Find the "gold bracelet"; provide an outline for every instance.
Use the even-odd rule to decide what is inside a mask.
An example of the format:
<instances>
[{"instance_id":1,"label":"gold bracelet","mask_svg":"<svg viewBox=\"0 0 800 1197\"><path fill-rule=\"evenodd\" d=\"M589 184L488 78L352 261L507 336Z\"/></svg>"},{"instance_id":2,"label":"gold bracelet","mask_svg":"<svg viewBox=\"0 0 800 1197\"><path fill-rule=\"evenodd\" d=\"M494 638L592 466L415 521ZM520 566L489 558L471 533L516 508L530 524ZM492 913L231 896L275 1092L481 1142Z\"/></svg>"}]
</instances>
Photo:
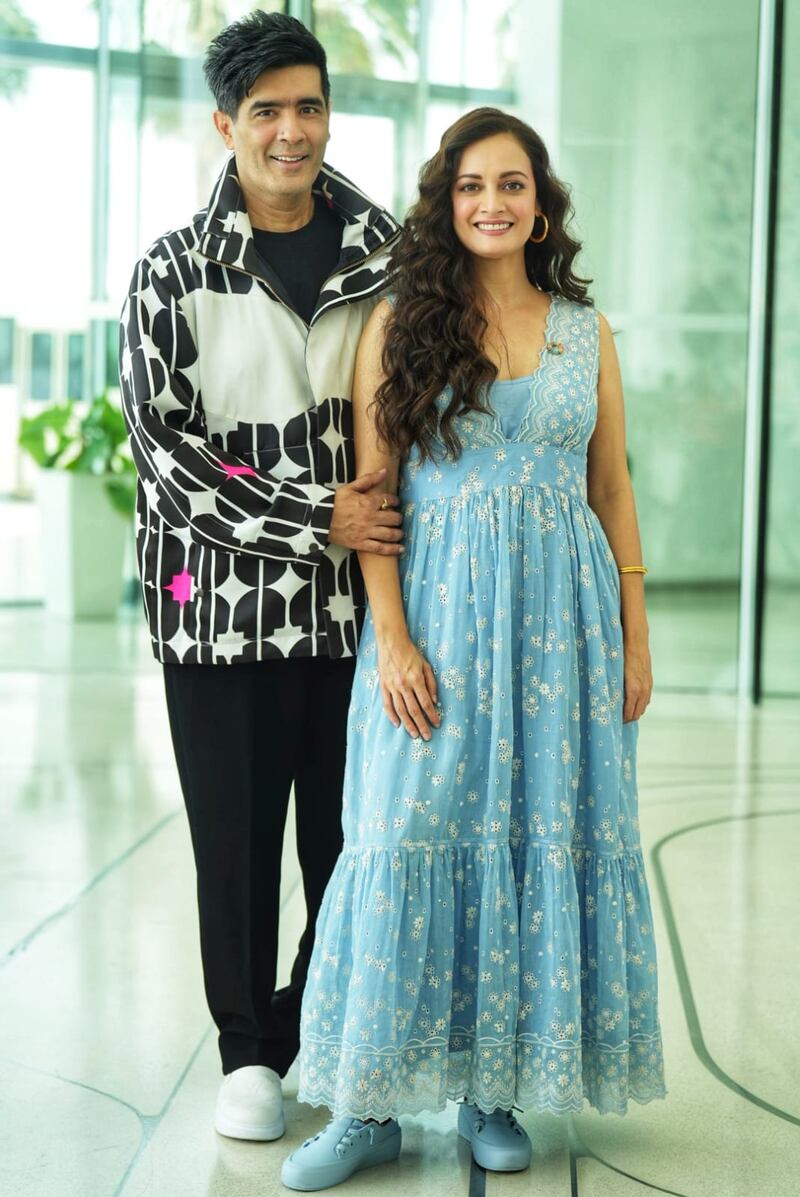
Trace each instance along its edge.
<instances>
[{"instance_id":1,"label":"gold bracelet","mask_svg":"<svg viewBox=\"0 0 800 1197\"><path fill-rule=\"evenodd\" d=\"M644 575L648 573L648 569L642 565L639 566L635 565L634 566L618 567L618 571L620 574L627 573L640 573Z\"/></svg>"}]
</instances>

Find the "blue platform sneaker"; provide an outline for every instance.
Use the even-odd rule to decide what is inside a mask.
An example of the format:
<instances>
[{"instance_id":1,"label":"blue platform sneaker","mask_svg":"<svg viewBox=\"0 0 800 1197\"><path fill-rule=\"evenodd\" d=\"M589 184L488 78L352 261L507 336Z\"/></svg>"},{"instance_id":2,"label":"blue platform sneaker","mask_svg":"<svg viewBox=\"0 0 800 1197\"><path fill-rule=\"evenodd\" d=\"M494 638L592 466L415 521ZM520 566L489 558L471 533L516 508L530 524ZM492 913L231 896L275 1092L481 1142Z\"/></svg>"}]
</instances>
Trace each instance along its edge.
<instances>
[{"instance_id":1,"label":"blue platform sneaker","mask_svg":"<svg viewBox=\"0 0 800 1197\"><path fill-rule=\"evenodd\" d=\"M347 1116L332 1119L324 1130L306 1141L284 1161L281 1173L282 1183L290 1189L307 1192L327 1189L343 1182L356 1172L379 1164L395 1161L400 1153L402 1138L399 1124L393 1119L385 1123L367 1122Z\"/></svg>"},{"instance_id":2,"label":"blue platform sneaker","mask_svg":"<svg viewBox=\"0 0 800 1197\"><path fill-rule=\"evenodd\" d=\"M505 1172L524 1170L529 1166L532 1154L532 1145L529 1137L510 1111L498 1110L487 1114L473 1104L461 1103L458 1112L458 1134L470 1143L475 1162L486 1170Z\"/></svg>"}]
</instances>

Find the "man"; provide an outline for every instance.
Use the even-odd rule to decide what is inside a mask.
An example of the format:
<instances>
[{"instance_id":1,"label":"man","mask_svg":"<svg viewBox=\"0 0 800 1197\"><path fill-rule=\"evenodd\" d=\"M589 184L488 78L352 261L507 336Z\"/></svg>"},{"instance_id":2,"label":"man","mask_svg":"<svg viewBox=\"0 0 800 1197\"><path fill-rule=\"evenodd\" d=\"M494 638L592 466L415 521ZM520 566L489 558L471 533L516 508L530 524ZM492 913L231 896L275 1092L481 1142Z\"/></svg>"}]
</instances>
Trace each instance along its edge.
<instances>
[{"instance_id":1,"label":"man","mask_svg":"<svg viewBox=\"0 0 800 1197\"><path fill-rule=\"evenodd\" d=\"M231 154L205 209L185 228L160 238L137 264L122 318L121 375L123 407L139 477L137 544L143 592L155 655L164 665L167 707L197 868L200 933L206 995L217 1026L224 1077L215 1113L218 1132L238 1138L268 1140L285 1131L280 1083L298 1051L300 1003L320 900L341 846L340 818L347 714L363 597L355 551L402 552L398 500L381 494L382 472L354 480L349 392L359 334L378 299L397 222L322 160L329 136L330 92L324 49L298 20L258 11L226 28L209 46L204 69L217 106L213 120ZM292 784L307 920L288 988L275 992L282 837Z\"/></svg>"}]
</instances>

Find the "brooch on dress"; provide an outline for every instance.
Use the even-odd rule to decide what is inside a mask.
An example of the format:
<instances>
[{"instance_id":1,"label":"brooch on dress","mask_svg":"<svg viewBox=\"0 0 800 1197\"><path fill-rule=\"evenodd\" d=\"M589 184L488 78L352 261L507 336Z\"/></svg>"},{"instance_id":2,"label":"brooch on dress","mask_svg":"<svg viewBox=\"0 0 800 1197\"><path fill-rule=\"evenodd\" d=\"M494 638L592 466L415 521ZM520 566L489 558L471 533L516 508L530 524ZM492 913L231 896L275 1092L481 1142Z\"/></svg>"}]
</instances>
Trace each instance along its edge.
<instances>
[{"instance_id":1,"label":"brooch on dress","mask_svg":"<svg viewBox=\"0 0 800 1197\"><path fill-rule=\"evenodd\" d=\"M545 350L550 353L557 355L562 355L565 351L565 347L563 343L559 341L550 340L545 343Z\"/></svg>"}]
</instances>

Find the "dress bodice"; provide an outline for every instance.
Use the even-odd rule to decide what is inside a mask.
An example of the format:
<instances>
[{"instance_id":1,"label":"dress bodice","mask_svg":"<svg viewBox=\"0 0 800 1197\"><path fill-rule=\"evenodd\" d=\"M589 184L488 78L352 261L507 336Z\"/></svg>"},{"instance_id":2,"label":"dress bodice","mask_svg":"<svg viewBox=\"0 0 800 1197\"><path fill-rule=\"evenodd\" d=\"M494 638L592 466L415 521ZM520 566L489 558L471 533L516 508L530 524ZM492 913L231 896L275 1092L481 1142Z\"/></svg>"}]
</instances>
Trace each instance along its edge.
<instances>
[{"instance_id":1,"label":"dress bodice","mask_svg":"<svg viewBox=\"0 0 800 1197\"><path fill-rule=\"evenodd\" d=\"M536 370L524 379L510 380L524 386L527 402L515 434L509 437L504 433L501 416L494 409L489 413L470 411L457 418L457 429L464 451L515 442L547 444L578 453L585 453L597 418L597 382L599 362L599 325L597 309L569 300L553 292L545 326L545 338ZM451 390L446 386L436 403L442 411L450 401Z\"/></svg>"},{"instance_id":2,"label":"dress bodice","mask_svg":"<svg viewBox=\"0 0 800 1197\"><path fill-rule=\"evenodd\" d=\"M491 386L489 392L489 403L499 419L504 437L511 441L517 436L527 409L530 393L530 384L533 374L522 377L506 380L496 380Z\"/></svg>"},{"instance_id":3,"label":"dress bodice","mask_svg":"<svg viewBox=\"0 0 800 1197\"><path fill-rule=\"evenodd\" d=\"M456 417L455 426L463 451L458 461L450 458L439 444L435 462L421 463L417 449L412 449L401 469L400 492L405 501L483 490L505 485L534 485L542 483L586 499L586 451L597 420L597 384L599 364L599 324L597 310L552 293L538 368L527 378L492 385L488 394L489 411L468 411ZM447 385L436 402L441 412L451 400L452 391ZM513 392L512 408L505 406L505 389Z\"/></svg>"}]
</instances>

